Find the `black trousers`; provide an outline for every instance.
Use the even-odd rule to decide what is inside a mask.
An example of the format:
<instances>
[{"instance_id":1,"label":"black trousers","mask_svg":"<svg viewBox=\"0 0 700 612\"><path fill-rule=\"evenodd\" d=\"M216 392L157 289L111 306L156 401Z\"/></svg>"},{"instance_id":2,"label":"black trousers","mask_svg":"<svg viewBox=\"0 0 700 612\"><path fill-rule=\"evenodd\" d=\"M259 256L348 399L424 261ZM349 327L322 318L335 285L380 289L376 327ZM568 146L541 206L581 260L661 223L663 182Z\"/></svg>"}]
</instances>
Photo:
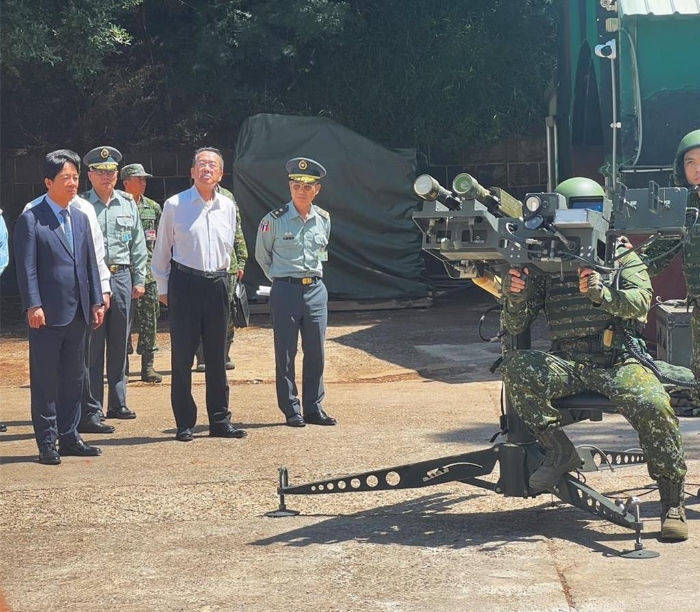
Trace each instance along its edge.
<instances>
[{"instance_id":1,"label":"black trousers","mask_svg":"<svg viewBox=\"0 0 700 612\"><path fill-rule=\"evenodd\" d=\"M62 444L71 444L78 439L77 427L80 417L81 396L85 371L85 343L86 323L80 308L70 324L63 326L46 326L28 329L30 366L31 402L31 413L37 446L52 445L58 440Z\"/></svg>"},{"instance_id":2,"label":"black trousers","mask_svg":"<svg viewBox=\"0 0 700 612\"><path fill-rule=\"evenodd\" d=\"M195 427L197 417L197 407L191 392L192 368L195 354L201 336L205 361L206 403L210 426L226 424L230 421L229 402L229 386L225 367L226 337L229 313L228 288L228 275L206 278L182 272L174 264L169 277L168 294L169 320L171 343L171 367L172 373L171 404L178 429Z\"/></svg>"}]
</instances>

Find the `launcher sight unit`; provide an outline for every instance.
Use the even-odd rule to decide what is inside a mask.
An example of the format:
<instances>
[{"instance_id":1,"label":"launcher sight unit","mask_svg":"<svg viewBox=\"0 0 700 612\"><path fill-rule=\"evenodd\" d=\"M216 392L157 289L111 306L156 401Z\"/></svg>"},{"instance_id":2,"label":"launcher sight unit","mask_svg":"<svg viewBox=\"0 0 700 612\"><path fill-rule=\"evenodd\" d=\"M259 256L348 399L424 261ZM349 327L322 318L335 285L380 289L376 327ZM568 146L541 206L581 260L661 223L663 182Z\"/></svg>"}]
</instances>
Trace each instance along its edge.
<instances>
[{"instance_id":1,"label":"launcher sight unit","mask_svg":"<svg viewBox=\"0 0 700 612\"><path fill-rule=\"evenodd\" d=\"M568 198L559 193L529 193L522 203L500 188L485 189L470 174L461 174L454 178L451 190L445 189L433 177L423 174L414 181L414 191L424 202L422 209L414 213L413 218L423 233L423 249L443 261L449 275L454 278L475 278L483 275L485 267L498 268L514 266L534 267L544 273L564 274L584 266L604 270L614 265L616 238L624 234L649 236L651 240L660 237L683 237L686 233L686 211L687 189L674 187L662 188L651 181L648 188L630 189L619 183L611 199L604 196L597 198Z\"/></svg>"}]
</instances>

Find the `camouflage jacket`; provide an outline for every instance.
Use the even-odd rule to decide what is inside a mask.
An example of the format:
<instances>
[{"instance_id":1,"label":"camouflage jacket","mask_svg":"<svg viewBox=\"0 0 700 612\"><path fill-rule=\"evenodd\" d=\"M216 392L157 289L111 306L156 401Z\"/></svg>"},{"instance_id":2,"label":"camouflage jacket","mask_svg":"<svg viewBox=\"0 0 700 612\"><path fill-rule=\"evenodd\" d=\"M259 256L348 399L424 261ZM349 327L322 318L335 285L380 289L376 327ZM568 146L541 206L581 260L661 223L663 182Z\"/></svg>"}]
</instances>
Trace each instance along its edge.
<instances>
[{"instance_id":1,"label":"camouflage jacket","mask_svg":"<svg viewBox=\"0 0 700 612\"><path fill-rule=\"evenodd\" d=\"M244 236L242 230L242 226L240 213L240 209L231 191L219 186L219 191L224 195L228 197L233 201L236 212L237 225L234 238L234 246L231 255L231 263L229 269L229 274L234 274L244 269L249 256Z\"/></svg>"},{"instance_id":2,"label":"camouflage jacket","mask_svg":"<svg viewBox=\"0 0 700 612\"><path fill-rule=\"evenodd\" d=\"M157 234L157 230L162 210L160 205L152 199L142 196L141 201L137 204L138 210L146 240L148 256L146 283L154 283L155 281L151 269L151 262L153 249L155 245Z\"/></svg>"},{"instance_id":3,"label":"camouflage jacket","mask_svg":"<svg viewBox=\"0 0 700 612\"><path fill-rule=\"evenodd\" d=\"M700 219L692 228L689 236L685 239L661 239L654 242L645 249L642 256L648 267L650 276L653 277L661 273L675 258L678 253L682 253L682 267L688 294L692 298L700 298ZM689 194L687 207L700 208L700 197L697 191Z\"/></svg>"},{"instance_id":4,"label":"camouflage jacket","mask_svg":"<svg viewBox=\"0 0 700 612\"><path fill-rule=\"evenodd\" d=\"M645 267L637 254L631 251L620 255L621 266L617 272L615 282L606 286L602 304L598 306L594 305L587 296L579 291L579 279L577 274L568 274L563 277L540 274L530 268L526 302L515 303L505 299L503 313L503 323L509 332L515 334L522 332L535 320L539 312L543 310L549 327L553 350L572 355L578 353L600 353L603 332L615 324L627 321L626 327L635 328L636 322L644 323L651 305L652 295L651 283ZM614 348L622 347L622 339L615 335Z\"/></svg>"}]
</instances>

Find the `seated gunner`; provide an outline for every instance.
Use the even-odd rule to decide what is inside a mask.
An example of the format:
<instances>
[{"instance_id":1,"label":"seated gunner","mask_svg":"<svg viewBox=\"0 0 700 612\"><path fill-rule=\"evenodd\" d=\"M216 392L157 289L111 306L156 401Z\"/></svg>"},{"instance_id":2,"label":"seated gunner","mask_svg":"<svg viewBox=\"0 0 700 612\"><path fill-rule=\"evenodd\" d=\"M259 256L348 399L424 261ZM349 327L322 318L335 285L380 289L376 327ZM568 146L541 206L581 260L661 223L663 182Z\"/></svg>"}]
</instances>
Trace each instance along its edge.
<instances>
[{"instance_id":1,"label":"seated gunner","mask_svg":"<svg viewBox=\"0 0 700 612\"><path fill-rule=\"evenodd\" d=\"M619 266L613 282L607 282L599 272L587 267L562 276L539 274L536 270L511 268L503 280L503 319L506 329L513 334L521 333L535 320L540 310L544 311L552 341L551 351L521 350L509 354L503 364L503 380L514 410L525 422L545 452L544 462L530 477L530 488L534 490L550 489L556 485L562 475L579 467L580 459L574 446L560 426L561 416L550 401L589 390L606 395L638 433L651 477L658 482L661 501L661 538L668 541L688 539L688 531L685 514L683 486L686 470L679 424L663 386L652 371L634 358L622 341L622 329L628 330L639 343L638 326L646 320L652 297L652 286L647 272L637 254L620 246ZM567 205L572 208L577 199L589 203L596 199L602 201L605 191L594 181L583 178L572 178L561 183L555 190L566 198Z\"/></svg>"}]
</instances>

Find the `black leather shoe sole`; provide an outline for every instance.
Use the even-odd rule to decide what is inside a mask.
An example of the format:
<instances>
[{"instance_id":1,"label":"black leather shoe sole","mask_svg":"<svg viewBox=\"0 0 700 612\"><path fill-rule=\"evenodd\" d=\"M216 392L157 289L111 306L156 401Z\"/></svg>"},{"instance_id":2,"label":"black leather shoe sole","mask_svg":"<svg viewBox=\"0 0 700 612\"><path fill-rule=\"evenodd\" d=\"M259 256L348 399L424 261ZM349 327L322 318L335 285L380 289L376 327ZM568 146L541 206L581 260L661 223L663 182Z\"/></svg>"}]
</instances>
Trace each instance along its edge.
<instances>
[{"instance_id":1,"label":"black leather shoe sole","mask_svg":"<svg viewBox=\"0 0 700 612\"><path fill-rule=\"evenodd\" d=\"M184 429L176 433L176 441L187 442L192 441L194 437L190 429Z\"/></svg>"},{"instance_id":2,"label":"black leather shoe sole","mask_svg":"<svg viewBox=\"0 0 700 612\"><path fill-rule=\"evenodd\" d=\"M41 452L39 456L39 463L45 465L59 465L61 462L61 458L57 451L49 451L47 452Z\"/></svg>"},{"instance_id":3,"label":"black leather shoe sole","mask_svg":"<svg viewBox=\"0 0 700 612\"><path fill-rule=\"evenodd\" d=\"M286 422L287 426L294 427L305 427L306 423L304 419L301 415L293 415L295 416L287 417Z\"/></svg>"},{"instance_id":4,"label":"black leather shoe sole","mask_svg":"<svg viewBox=\"0 0 700 612\"><path fill-rule=\"evenodd\" d=\"M108 410L106 414L106 419L117 419L128 420L136 418L136 413L127 409L122 410Z\"/></svg>"},{"instance_id":5,"label":"black leather shoe sole","mask_svg":"<svg viewBox=\"0 0 700 612\"><path fill-rule=\"evenodd\" d=\"M114 426L109 425L105 425L100 422L99 424L95 423L91 423L78 426L77 431L80 433L105 434L109 434L114 433L115 429Z\"/></svg>"},{"instance_id":6,"label":"black leather shoe sole","mask_svg":"<svg viewBox=\"0 0 700 612\"><path fill-rule=\"evenodd\" d=\"M102 449L88 445L84 445L82 446L77 446L59 447L58 452L60 456L67 456L90 457L98 456L102 454Z\"/></svg>"},{"instance_id":7,"label":"black leather shoe sole","mask_svg":"<svg viewBox=\"0 0 700 612\"><path fill-rule=\"evenodd\" d=\"M247 431L236 428L232 426L230 428L219 430L210 430L209 435L210 437L231 438L237 438L237 439L245 437L248 435Z\"/></svg>"},{"instance_id":8,"label":"black leather shoe sole","mask_svg":"<svg viewBox=\"0 0 700 612\"><path fill-rule=\"evenodd\" d=\"M305 422L309 424L319 425L324 426L334 426L338 423L336 419L327 415L309 415L303 417Z\"/></svg>"}]
</instances>

